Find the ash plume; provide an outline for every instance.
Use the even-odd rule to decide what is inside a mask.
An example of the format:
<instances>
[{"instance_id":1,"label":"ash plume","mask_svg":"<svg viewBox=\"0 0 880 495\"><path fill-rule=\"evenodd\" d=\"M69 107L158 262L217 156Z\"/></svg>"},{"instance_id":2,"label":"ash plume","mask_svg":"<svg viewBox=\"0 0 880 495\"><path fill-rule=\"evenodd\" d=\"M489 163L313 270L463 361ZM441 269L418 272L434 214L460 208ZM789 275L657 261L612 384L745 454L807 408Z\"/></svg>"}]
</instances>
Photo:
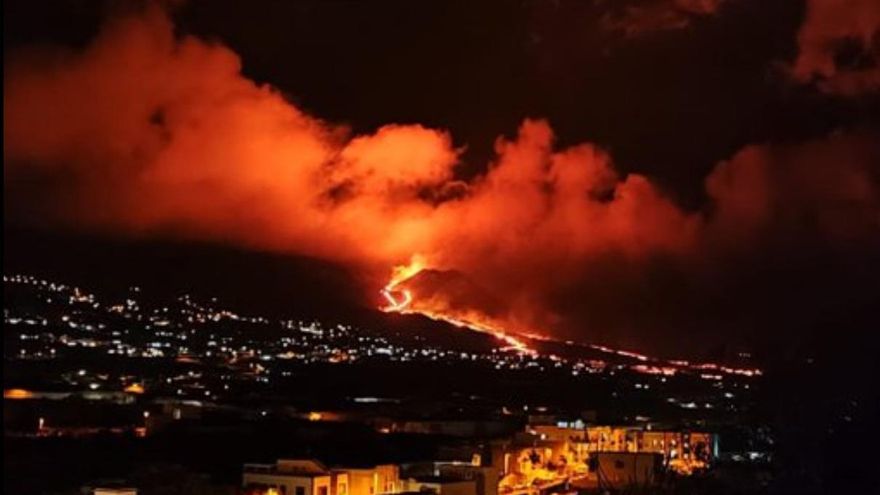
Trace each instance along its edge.
<instances>
[{"instance_id":1,"label":"ash plume","mask_svg":"<svg viewBox=\"0 0 880 495\"><path fill-rule=\"evenodd\" d=\"M779 253L816 245L819 258L837 260L876 245L880 226L877 135L869 131L843 133L797 145L750 145L718 165L706 181L708 207L697 212L680 207L646 176L617 173L610 153L589 142L557 149L550 122L526 118L515 136L499 136L493 159L478 176L466 179L456 174L461 150L449 132L411 123L392 123L360 136L297 107L276 89L243 77L238 55L217 42L176 34L167 13L157 7L111 19L84 50L41 49L15 56L4 65L4 166L7 218L19 215L40 222L129 237L161 237L206 240L256 249L307 255L352 266L373 281L377 294L391 268L419 255L435 273L460 273L479 287L480 297L462 297L462 282L432 281L431 304L506 321L517 330L643 345L679 331L697 335L718 319L747 326L762 307L759 300L737 310L724 300L723 290L749 291L766 278L740 277L742 262L766 270ZM822 267L817 291L785 299L787 305L826 298L843 283L831 267ZM812 274L810 261L799 260L803 273Z\"/></svg>"}]
</instances>

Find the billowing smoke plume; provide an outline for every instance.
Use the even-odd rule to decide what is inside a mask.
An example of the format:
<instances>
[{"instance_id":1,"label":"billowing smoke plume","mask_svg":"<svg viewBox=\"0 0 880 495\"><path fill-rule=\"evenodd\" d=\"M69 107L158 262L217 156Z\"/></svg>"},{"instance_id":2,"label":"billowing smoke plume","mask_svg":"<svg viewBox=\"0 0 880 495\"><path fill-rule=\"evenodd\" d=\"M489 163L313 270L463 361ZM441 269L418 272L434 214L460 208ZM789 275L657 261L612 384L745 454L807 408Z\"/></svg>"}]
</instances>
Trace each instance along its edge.
<instances>
[{"instance_id":1,"label":"billowing smoke plume","mask_svg":"<svg viewBox=\"0 0 880 495\"><path fill-rule=\"evenodd\" d=\"M591 143L556 150L551 126L543 120L525 120L515 137L498 138L496 156L483 175L464 182L455 175L460 152L447 132L414 125L390 124L368 135L351 135L345 128L322 121L290 103L275 89L242 77L238 56L225 47L190 36L177 37L166 14L157 9L116 19L82 52L37 51L7 63L4 80L5 191L15 197L12 204L39 219L121 234L194 238L319 257L349 264L371 275L387 275L391 268L419 255L433 272L464 274L485 297L463 298L442 291L463 284L443 282L430 298L450 311L481 312L480 301L492 301L491 315L520 330L571 332L584 338L613 339L636 327L683 320L681 312L718 279L713 275L764 243L773 243L786 228L836 244L859 243L878 232L877 141L868 136L837 136L804 146L747 148L719 166L707 181L710 212L684 212L644 176L616 174L610 155ZM659 315L657 294L682 296L674 315Z\"/></svg>"},{"instance_id":2,"label":"billowing smoke plume","mask_svg":"<svg viewBox=\"0 0 880 495\"><path fill-rule=\"evenodd\" d=\"M880 90L880 3L874 0L808 0L805 19L798 34L799 53L792 68L792 77L802 82L816 81L818 87L826 92L850 96Z\"/></svg>"},{"instance_id":3,"label":"billowing smoke plume","mask_svg":"<svg viewBox=\"0 0 880 495\"><path fill-rule=\"evenodd\" d=\"M813 84L822 92L849 97L880 91L880 3L875 0L806 0L804 18L797 34L797 55L788 68L789 76L799 84ZM631 38L659 32L688 28L696 20L719 14L723 6L744 3L725 0L637 0L624 2L609 2L602 24L605 29Z\"/></svg>"}]
</instances>

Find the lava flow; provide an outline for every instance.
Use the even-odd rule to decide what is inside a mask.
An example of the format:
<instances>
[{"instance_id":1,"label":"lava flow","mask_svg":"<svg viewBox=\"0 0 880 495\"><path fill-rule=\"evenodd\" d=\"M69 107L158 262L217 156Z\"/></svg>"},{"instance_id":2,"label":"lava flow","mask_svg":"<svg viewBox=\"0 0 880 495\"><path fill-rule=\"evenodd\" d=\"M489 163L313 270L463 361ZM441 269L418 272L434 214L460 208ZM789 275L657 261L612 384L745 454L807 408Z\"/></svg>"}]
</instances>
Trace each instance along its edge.
<instances>
[{"instance_id":1,"label":"lava flow","mask_svg":"<svg viewBox=\"0 0 880 495\"><path fill-rule=\"evenodd\" d=\"M395 267L390 280L380 291L388 304L381 309L385 312L391 312L403 314L419 314L435 320L447 322L458 327L492 335L505 344L501 351L512 351L522 354L537 355L536 351L528 346L524 341L486 322L475 321L471 318L463 318L424 308L413 306L413 292L405 288L399 289L400 284L410 279L426 268L424 259L415 255L408 264Z\"/></svg>"},{"instance_id":2,"label":"lava flow","mask_svg":"<svg viewBox=\"0 0 880 495\"><path fill-rule=\"evenodd\" d=\"M554 338L532 333L515 336L501 328L498 324L479 315L469 313L466 317L459 314L450 314L447 310L425 307L431 304L416 300L412 290L400 286L428 267L425 261L421 256L414 256L409 264L394 267L390 281L380 290L388 304L381 308L383 312L406 314L419 314L438 321L446 322L458 327L491 335L503 343L502 351L511 351L522 355L537 356L538 352L526 343L525 338L535 341L563 342ZM613 348L597 344L578 344L566 340L567 345L575 345L635 360L630 369L638 373L672 375L680 371L695 373L705 379L716 379L719 373L730 375L757 376L762 375L762 370L755 368L735 368L712 363L692 363L688 361L662 359L635 352ZM553 360L558 358L552 355L545 355Z\"/></svg>"},{"instance_id":3,"label":"lava flow","mask_svg":"<svg viewBox=\"0 0 880 495\"><path fill-rule=\"evenodd\" d=\"M412 293L407 289L397 290L398 285L414 276L426 267L424 261L420 256L414 256L408 265L404 265L398 266L393 269L391 279L381 291L383 297L387 300L388 305L381 309L386 312L404 312L412 302ZM394 294L401 294L399 300Z\"/></svg>"}]
</instances>

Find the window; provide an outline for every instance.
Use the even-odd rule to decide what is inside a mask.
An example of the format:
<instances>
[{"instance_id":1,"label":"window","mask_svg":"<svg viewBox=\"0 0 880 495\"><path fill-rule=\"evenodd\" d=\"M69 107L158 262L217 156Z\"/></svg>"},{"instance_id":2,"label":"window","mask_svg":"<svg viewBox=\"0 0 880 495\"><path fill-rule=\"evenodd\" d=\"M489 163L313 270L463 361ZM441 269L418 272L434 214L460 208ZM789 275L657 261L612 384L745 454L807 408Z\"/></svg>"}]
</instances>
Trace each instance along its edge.
<instances>
[{"instance_id":1,"label":"window","mask_svg":"<svg viewBox=\"0 0 880 495\"><path fill-rule=\"evenodd\" d=\"M340 483L338 487L338 495L347 495L347 484L345 483Z\"/></svg>"},{"instance_id":2,"label":"window","mask_svg":"<svg viewBox=\"0 0 880 495\"><path fill-rule=\"evenodd\" d=\"M328 495L328 487L326 486L322 486L318 488L318 495Z\"/></svg>"}]
</instances>

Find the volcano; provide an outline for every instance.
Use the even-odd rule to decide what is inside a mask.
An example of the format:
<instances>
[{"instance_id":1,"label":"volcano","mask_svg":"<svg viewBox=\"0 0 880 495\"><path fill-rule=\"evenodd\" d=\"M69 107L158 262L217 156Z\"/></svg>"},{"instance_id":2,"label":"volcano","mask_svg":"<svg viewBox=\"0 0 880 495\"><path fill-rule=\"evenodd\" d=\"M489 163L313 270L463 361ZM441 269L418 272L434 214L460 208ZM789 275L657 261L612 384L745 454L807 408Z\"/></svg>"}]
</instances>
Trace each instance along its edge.
<instances>
[{"instance_id":1,"label":"volcano","mask_svg":"<svg viewBox=\"0 0 880 495\"><path fill-rule=\"evenodd\" d=\"M408 290L413 296L412 309L422 308L445 312L451 314L469 314L480 313L491 319L502 316L505 312L506 308L505 304L486 289L467 275L459 271L453 270L423 269L413 276L399 284L398 288L402 290Z\"/></svg>"}]
</instances>

